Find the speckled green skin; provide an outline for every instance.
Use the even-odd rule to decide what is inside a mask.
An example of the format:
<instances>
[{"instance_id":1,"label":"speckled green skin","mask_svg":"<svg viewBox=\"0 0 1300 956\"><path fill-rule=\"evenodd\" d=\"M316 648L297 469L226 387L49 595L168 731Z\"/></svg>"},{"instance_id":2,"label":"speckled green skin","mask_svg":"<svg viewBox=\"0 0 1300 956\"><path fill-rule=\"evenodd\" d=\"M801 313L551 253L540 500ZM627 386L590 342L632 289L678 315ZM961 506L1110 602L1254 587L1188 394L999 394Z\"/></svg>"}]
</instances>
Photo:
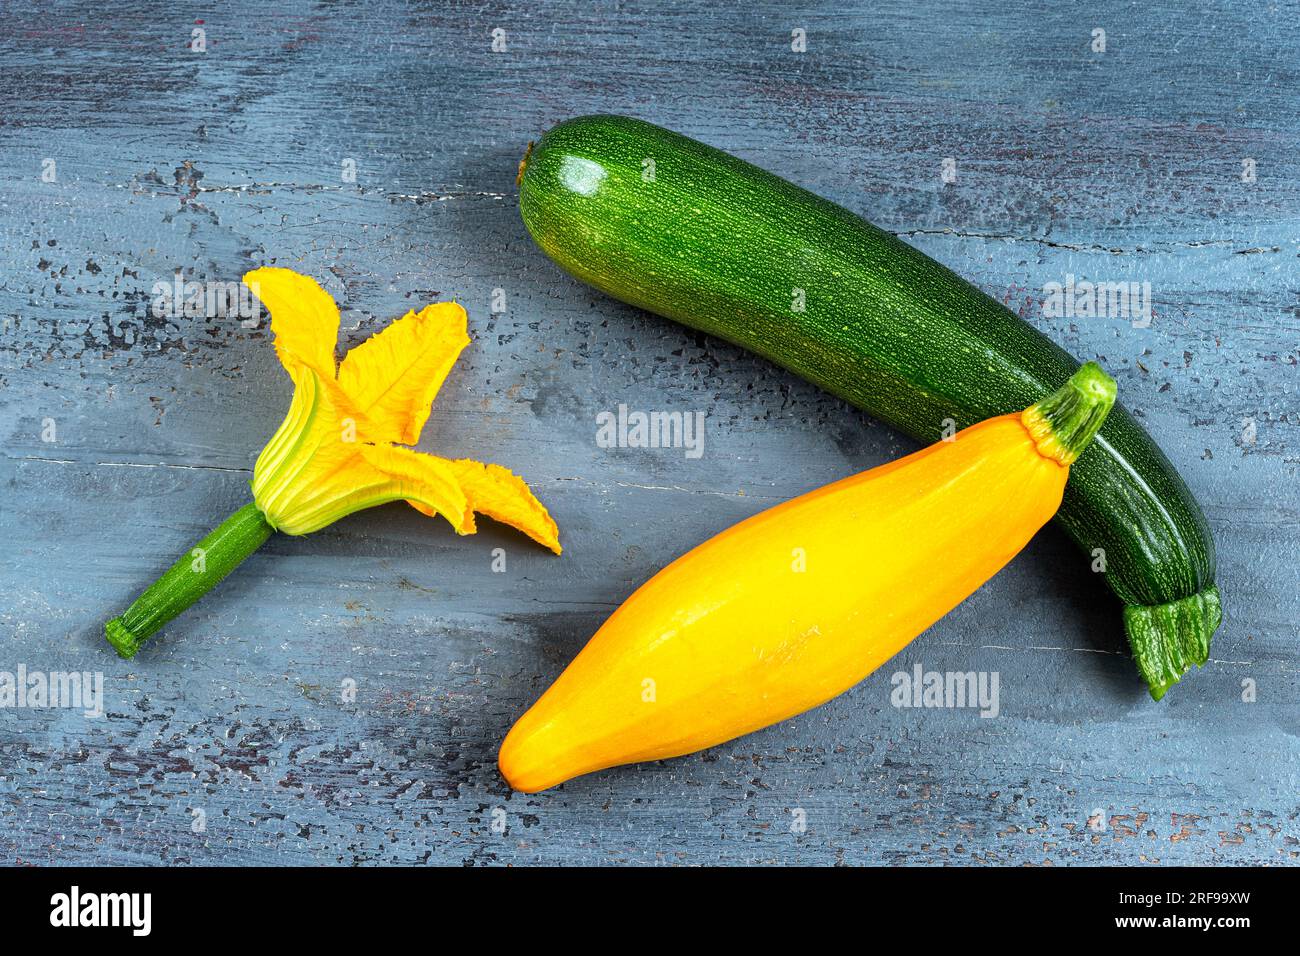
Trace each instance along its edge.
<instances>
[{"instance_id":1,"label":"speckled green skin","mask_svg":"<svg viewBox=\"0 0 1300 956\"><path fill-rule=\"evenodd\" d=\"M619 299L751 349L923 441L938 440L949 418L959 427L1029 406L1064 383L1081 364L1021 319L942 265L848 211L733 156L648 123L617 116L588 116L558 124L535 145L521 171L520 200L522 218L537 244L567 272ZM1157 700L1193 663L1203 664L1220 617L1212 539L1202 512L1166 456L1118 403L1095 440L1074 464L1058 519L1087 554L1104 548L1106 581L1126 605L1125 625L1140 668Z\"/></svg>"}]
</instances>

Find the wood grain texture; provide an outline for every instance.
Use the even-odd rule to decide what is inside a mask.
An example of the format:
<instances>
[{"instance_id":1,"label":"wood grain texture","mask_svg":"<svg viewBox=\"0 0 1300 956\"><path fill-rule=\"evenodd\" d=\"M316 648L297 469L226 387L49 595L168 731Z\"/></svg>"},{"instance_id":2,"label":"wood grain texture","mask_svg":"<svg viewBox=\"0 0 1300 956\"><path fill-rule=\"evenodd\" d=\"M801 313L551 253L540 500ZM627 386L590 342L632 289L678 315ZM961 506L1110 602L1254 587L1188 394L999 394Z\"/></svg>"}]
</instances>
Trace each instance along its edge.
<instances>
[{"instance_id":1,"label":"wood grain texture","mask_svg":"<svg viewBox=\"0 0 1300 956\"><path fill-rule=\"evenodd\" d=\"M1295 863L1300 860L1298 357L1300 353L1300 21L1295 4L970 4L954 2L848 4L418 3L230 3L194 15L162 3L4 4L0 11L0 536L0 669L103 671L107 714L95 721L67 709L0 709L0 859L8 863L893 864ZM1006 301L1079 357L1101 360L1202 501L1216 534L1226 615L1207 666L1153 704L1126 654L1117 605L1058 530L1048 529L1002 574L858 688L816 711L691 758L597 774L535 797L510 794L493 766L502 735L627 593L682 550L767 505L912 449L910 441L760 360L609 300L564 276L529 241L517 213L514 171L523 146L557 120L592 111L629 112L728 149L868 216ZM261 263L313 273L339 300L350 345L412 306L454 297L469 309L473 339L435 406L421 447L500 462L524 474L558 518L566 551L558 560L498 525L465 539L399 505L362 513L303 540L279 536L129 664L111 656L98 628L184 549L245 500L252 463L290 397L265 330L220 317L154 318L152 286L171 277L228 282ZM706 453L597 448L595 416L618 406L706 413ZM1002 714L891 707L891 675L914 666L999 673ZM1042 288L1067 276L1151 283L1156 316L1147 330L1120 319L1045 318ZM957 159L957 182L940 181L943 158ZM790 51L794 27L807 30L807 53ZM491 549L506 549L507 572L491 572ZM1089 50L1095 27L1107 30L1106 53ZM188 49L196 25L206 31L206 53ZM493 289L505 290L506 312L490 314Z\"/></svg>"}]
</instances>

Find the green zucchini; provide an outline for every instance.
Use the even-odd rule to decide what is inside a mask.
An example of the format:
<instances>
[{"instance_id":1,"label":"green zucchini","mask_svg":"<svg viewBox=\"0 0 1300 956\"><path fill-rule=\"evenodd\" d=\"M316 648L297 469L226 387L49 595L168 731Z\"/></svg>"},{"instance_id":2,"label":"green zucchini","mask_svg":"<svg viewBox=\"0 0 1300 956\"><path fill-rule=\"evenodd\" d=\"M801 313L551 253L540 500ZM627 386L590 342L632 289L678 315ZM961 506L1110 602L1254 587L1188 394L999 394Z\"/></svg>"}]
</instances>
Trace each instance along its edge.
<instances>
[{"instance_id":1,"label":"green zucchini","mask_svg":"<svg viewBox=\"0 0 1300 956\"><path fill-rule=\"evenodd\" d=\"M560 123L529 149L519 167L520 207L525 226L541 249L571 275L621 300L759 353L924 442L936 441L948 429L1026 407L1061 386L1079 368L1079 362L999 303L937 262L843 208L720 150L645 122L619 116L589 116ZM1202 512L1169 460L1128 412L1117 404L1094 442L1074 464L1058 519L1124 603L1123 619L1137 665L1156 700L1190 668L1207 662L1210 638L1221 621L1212 538Z\"/></svg>"}]
</instances>

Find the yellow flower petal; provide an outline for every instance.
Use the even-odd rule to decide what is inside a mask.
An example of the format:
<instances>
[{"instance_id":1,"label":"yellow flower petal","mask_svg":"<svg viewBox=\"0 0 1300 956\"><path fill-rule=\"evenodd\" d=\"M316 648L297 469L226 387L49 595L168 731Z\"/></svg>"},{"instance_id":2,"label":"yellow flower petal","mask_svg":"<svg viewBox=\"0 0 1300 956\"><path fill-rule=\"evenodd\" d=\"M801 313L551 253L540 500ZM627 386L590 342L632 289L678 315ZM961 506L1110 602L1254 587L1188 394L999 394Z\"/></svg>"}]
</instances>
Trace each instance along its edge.
<instances>
[{"instance_id":1,"label":"yellow flower petal","mask_svg":"<svg viewBox=\"0 0 1300 956\"><path fill-rule=\"evenodd\" d=\"M455 473L444 459L391 445L364 445L361 454L368 464L385 475L389 483L385 488L385 501L406 499L427 515L442 514L459 535L472 534L475 530L473 514Z\"/></svg>"},{"instance_id":2,"label":"yellow flower petal","mask_svg":"<svg viewBox=\"0 0 1300 956\"><path fill-rule=\"evenodd\" d=\"M261 268L243 277L270 311L277 353L296 386L286 419L259 456L251 483L255 501L273 527L294 536L315 531L350 513L393 500L405 500L426 515L442 514L459 534L474 533L476 511L517 528L559 555L557 524L523 481L503 467L466 460L451 461L388 443L415 444L428 417L430 404L468 340L466 312L456 303L439 303L406 315L349 353L340 367L333 360L340 316L332 299L314 280L286 269Z\"/></svg>"},{"instance_id":3,"label":"yellow flower petal","mask_svg":"<svg viewBox=\"0 0 1300 956\"><path fill-rule=\"evenodd\" d=\"M454 460L438 459L451 469L468 501L468 532L475 531L473 512L477 512L514 527L559 555L562 550L559 542L557 525L545 507L534 495L526 483L507 469L495 464L485 464L469 459ZM417 501L411 500L409 504L425 514L431 513Z\"/></svg>"},{"instance_id":4,"label":"yellow flower petal","mask_svg":"<svg viewBox=\"0 0 1300 956\"><path fill-rule=\"evenodd\" d=\"M355 409L335 381L322 379L314 370L304 365L290 370L296 385L288 416L259 457L252 482L254 498L270 524L286 534L299 535L313 532L355 511L392 501L417 500L431 512L442 513L462 535L473 530L472 513L454 471L438 460L405 449L371 445L362 438L366 419Z\"/></svg>"},{"instance_id":5,"label":"yellow flower petal","mask_svg":"<svg viewBox=\"0 0 1300 956\"><path fill-rule=\"evenodd\" d=\"M340 322L338 309L332 297L311 278L283 268L263 267L245 274L243 280L270 312L275 348L282 365L291 372L294 365L304 365L315 370L322 378L334 380L336 367L334 355Z\"/></svg>"},{"instance_id":6,"label":"yellow flower petal","mask_svg":"<svg viewBox=\"0 0 1300 956\"><path fill-rule=\"evenodd\" d=\"M418 313L412 311L348 352L338 370L338 381L360 411L371 420L379 432L366 435L373 440L415 445L430 412L430 405L460 353L469 343L466 311L456 303L439 303L427 306Z\"/></svg>"}]
</instances>

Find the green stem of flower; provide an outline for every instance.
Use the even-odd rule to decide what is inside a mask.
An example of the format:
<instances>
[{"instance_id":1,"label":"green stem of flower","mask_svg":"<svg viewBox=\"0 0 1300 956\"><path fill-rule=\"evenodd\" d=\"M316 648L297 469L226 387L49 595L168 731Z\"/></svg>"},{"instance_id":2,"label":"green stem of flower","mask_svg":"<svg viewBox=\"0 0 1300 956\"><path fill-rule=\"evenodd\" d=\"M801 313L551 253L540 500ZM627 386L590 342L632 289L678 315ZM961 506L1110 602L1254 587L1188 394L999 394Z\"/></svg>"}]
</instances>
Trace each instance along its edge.
<instances>
[{"instance_id":1,"label":"green stem of flower","mask_svg":"<svg viewBox=\"0 0 1300 956\"><path fill-rule=\"evenodd\" d=\"M164 574L139 596L123 614L105 623L105 636L121 657L131 659L146 640L217 584L267 540L273 530L255 504L249 503L235 512L172 565Z\"/></svg>"}]
</instances>

